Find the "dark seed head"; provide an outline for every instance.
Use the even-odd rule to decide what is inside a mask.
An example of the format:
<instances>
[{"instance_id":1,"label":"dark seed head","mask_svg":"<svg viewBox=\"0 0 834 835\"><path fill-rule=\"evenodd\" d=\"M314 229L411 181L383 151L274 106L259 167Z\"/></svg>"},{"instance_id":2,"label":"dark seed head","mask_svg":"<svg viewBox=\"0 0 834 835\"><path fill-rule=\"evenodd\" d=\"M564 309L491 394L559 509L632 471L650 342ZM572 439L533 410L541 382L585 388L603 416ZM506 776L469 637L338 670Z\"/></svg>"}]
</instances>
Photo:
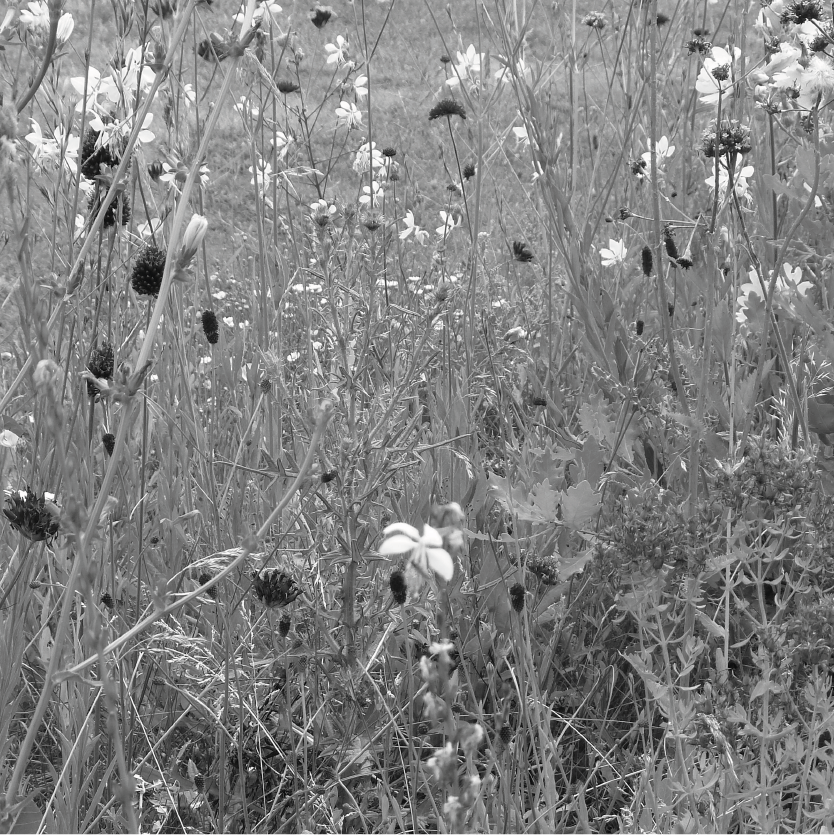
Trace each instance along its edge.
<instances>
[{"instance_id":1,"label":"dark seed head","mask_svg":"<svg viewBox=\"0 0 834 835\"><path fill-rule=\"evenodd\" d=\"M546 398L542 396L533 396L531 399L532 404L535 406L546 406L547 402Z\"/></svg>"},{"instance_id":2,"label":"dark seed head","mask_svg":"<svg viewBox=\"0 0 834 835\"><path fill-rule=\"evenodd\" d=\"M102 435L102 443L108 455L112 456L115 446L115 435L111 433L106 433Z\"/></svg>"},{"instance_id":3,"label":"dark seed head","mask_svg":"<svg viewBox=\"0 0 834 835\"><path fill-rule=\"evenodd\" d=\"M147 170L149 177L155 182L157 182L164 172L163 164L159 161L154 161L148 165Z\"/></svg>"},{"instance_id":4,"label":"dark seed head","mask_svg":"<svg viewBox=\"0 0 834 835\"><path fill-rule=\"evenodd\" d=\"M294 81L287 79L280 79L276 85L280 93L284 95L294 94L300 90L300 86Z\"/></svg>"},{"instance_id":5,"label":"dark seed head","mask_svg":"<svg viewBox=\"0 0 834 835\"><path fill-rule=\"evenodd\" d=\"M259 385L263 394L269 394L272 390L272 382L270 378L265 378L260 381Z\"/></svg>"},{"instance_id":6,"label":"dark seed head","mask_svg":"<svg viewBox=\"0 0 834 835\"><path fill-rule=\"evenodd\" d=\"M674 316L675 309L675 305L671 303L668 303L668 310L670 319L672 319Z\"/></svg>"},{"instance_id":7,"label":"dark seed head","mask_svg":"<svg viewBox=\"0 0 834 835\"><path fill-rule=\"evenodd\" d=\"M289 633L291 625L291 618L288 614L284 614L279 621L278 630L281 637L286 637Z\"/></svg>"},{"instance_id":8,"label":"dark seed head","mask_svg":"<svg viewBox=\"0 0 834 835\"><path fill-rule=\"evenodd\" d=\"M108 380L112 378L114 369L114 349L110 342L105 342L91 351L90 359L87 367L90 373L99 379ZM99 388L92 381L87 380L87 386L88 396L93 397L99 394Z\"/></svg>"},{"instance_id":9,"label":"dark seed head","mask_svg":"<svg viewBox=\"0 0 834 835\"><path fill-rule=\"evenodd\" d=\"M640 319L635 322L635 330L637 335L640 336L643 334L644 328L644 320Z\"/></svg>"},{"instance_id":10,"label":"dark seed head","mask_svg":"<svg viewBox=\"0 0 834 835\"><path fill-rule=\"evenodd\" d=\"M462 172L463 178L466 182L476 175L476 166L472 163L468 163L463 166Z\"/></svg>"},{"instance_id":11,"label":"dark seed head","mask_svg":"<svg viewBox=\"0 0 834 835\"><path fill-rule=\"evenodd\" d=\"M194 778L194 782L195 786L199 792L204 792L206 783L205 778L203 774L197 773Z\"/></svg>"},{"instance_id":12,"label":"dark seed head","mask_svg":"<svg viewBox=\"0 0 834 835\"><path fill-rule=\"evenodd\" d=\"M331 6L326 6L317 4L308 15L310 20L315 27L319 29L323 27L330 21L334 14Z\"/></svg>"},{"instance_id":13,"label":"dark seed head","mask_svg":"<svg viewBox=\"0 0 834 835\"><path fill-rule=\"evenodd\" d=\"M392 158L396 157L397 153L396 148L392 147L384 147L382 151L382 155L387 158Z\"/></svg>"},{"instance_id":14,"label":"dark seed head","mask_svg":"<svg viewBox=\"0 0 834 835\"><path fill-rule=\"evenodd\" d=\"M662 13L657 14L656 22L658 27L662 26L668 23L670 19L668 16Z\"/></svg>"},{"instance_id":15,"label":"dark seed head","mask_svg":"<svg viewBox=\"0 0 834 835\"><path fill-rule=\"evenodd\" d=\"M101 165L112 166L117 165L121 157L120 153L115 155L107 144L96 147L100 132L88 127L85 133L81 151L81 173L89 179L95 179L101 172Z\"/></svg>"},{"instance_id":16,"label":"dark seed head","mask_svg":"<svg viewBox=\"0 0 834 835\"><path fill-rule=\"evenodd\" d=\"M390 576L389 581L390 588L395 602L399 605L403 605L406 601L407 595L407 585L404 573L400 569L393 571Z\"/></svg>"},{"instance_id":17,"label":"dark seed head","mask_svg":"<svg viewBox=\"0 0 834 835\"><path fill-rule=\"evenodd\" d=\"M512 729L509 725L504 725L499 732L499 737L504 744L507 745L511 742L514 735Z\"/></svg>"},{"instance_id":18,"label":"dark seed head","mask_svg":"<svg viewBox=\"0 0 834 835\"><path fill-rule=\"evenodd\" d=\"M688 269L693 266L693 262L690 256L685 255L680 257L679 257L677 262L680 267L684 269Z\"/></svg>"},{"instance_id":19,"label":"dark seed head","mask_svg":"<svg viewBox=\"0 0 834 835\"><path fill-rule=\"evenodd\" d=\"M212 579L212 575L206 572L202 572L198 578L198 582L201 586L206 584ZM207 590L207 594L214 600L217 600L218 591L216 584Z\"/></svg>"},{"instance_id":20,"label":"dark seed head","mask_svg":"<svg viewBox=\"0 0 834 835\"><path fill-rule=\"evenodd\" d=\"M140 252L136 259L131 276L131 284L135 292L139 295L157 296L161 287L167 253L152 243L148 243Z\"/></svg>"},{"instance_id":21,"label":"dark seed head","mask_svg":"<svg viewBox=\"0 0 834 835\"><path fill-rule=\"evenodd\" d=\"M285 606L292 602L301 594L302 590L292 577L277 569L266 569L260 572L253 572L252 577L252 587L256 596L267 607L280 607Z\"/></svg>"},{"instance_id":22,"label":"dark seed head","mask_svg":"<svg viewBox=\"0 0 834 835\"><path fill-rule=\"evenodd\" d=\"M431 121L444 117L458 116L465 121L466 117L466 111L462 104L453 98L448 98L442 100L432 107L427 118Z\"/></svg>"},{"instance_id":23,"label":"dark seed head","mask_svg":"<svg viewBox=\"0 0 834 835\"><path fill-rule=\"evenodd\" d=\"M112 596L108 591L102 594L100 599L100 603L107 608L112 610L114 604Z\"/></svg>"},{"instance_id":24,"label":"dark seed head","mask_svg":"<svg viewBox=\"0 0 834 835\"><path fill-rule=\"evenodd\" d=\"M212 310L204 310L201 316L201 322L204 334L209 344L217 344L219 337L219 330L217 316Z\"/></svg>"},{"instance_id":25,"label":"dark seed head","mask_svg":"<svg viewBox=\"0 0 834 835\"><path fill-rule=\"evenodd\" d=\"M513 241L512 245L513 259L521 263L528 263L534 261L534 255L528 246L523 242L517 241Z\"/></svg>"},{"instance_id":26,"label":"dark seed head","mask_svg":"<svg viewBox=\"0 0 834 835\"><path fill-rule=\"evenodd\" d=\"M3 511L11 526L23 536L32 541L43 541L50 540L58 534L60 526L57 516L48 508L45 494L36 495L29 487L25 490L15 491L6 498L7 507Z\"/></svg>"},{"instance_id":27,"label":"dark seed head","mask_svg":"<svg viewBox=\"0 0 834 835\"><path fill-rule=\"evenodd\" d=\"M511 605L515 611L520 613L524 607L526 592L524 585L518 581L509 590Z\"/></svg>"},{"instance_id":28,"label":"dark seed head","mask_svg":"<svg viewBox=\"0 0 834 835\"><path fill-rule=\"evenodd\" d=\"M649 277L653 271L653 254L650 246L646 245L642 249L641 255L642 263L642 269L644 276Z\"/></svg>"},{"instance_id":29,"label":"dark seed head","mask_svg":"<svg viewBox=\"0 0 834 835\"><path fill-rule=\"evenodd\" d=\"M678 260L678 251L671 229L667 226L664 230L664 243L667 255L673 260Z\"/></svg>"},{"instance_id":30,"label":"dark seed head","mask_svg":"<svg viewBox=\"0 0 834 835\"><path fill-rule=\"evenodd\" d=\"M335 479L337 475L337 470L332 470L321 474L321 483L328 483Z\"/></svg>"}]
</instances>

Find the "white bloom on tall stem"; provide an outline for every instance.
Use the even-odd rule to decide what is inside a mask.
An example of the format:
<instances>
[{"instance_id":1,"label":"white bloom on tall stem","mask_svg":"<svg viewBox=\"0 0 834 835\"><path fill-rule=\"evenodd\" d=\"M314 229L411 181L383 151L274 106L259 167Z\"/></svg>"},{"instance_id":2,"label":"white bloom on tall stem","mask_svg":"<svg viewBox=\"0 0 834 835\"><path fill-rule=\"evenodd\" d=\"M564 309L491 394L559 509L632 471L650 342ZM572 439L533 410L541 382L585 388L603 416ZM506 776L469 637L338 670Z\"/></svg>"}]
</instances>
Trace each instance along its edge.
<instances>
[{"instance_id":1,"label":"white bloom on tall stem","mask_svg":"<svg viewBox=\"0 0 834 835\"><path fill-rule=\"evenodd\" d=\"M383 532L385 539L379 549L379 553L386 556L410 553L410 565L425 578L429 578L432 571L448 582L454 576L454 563L451 556L443 547L443 538L437 530L425 523L421 535L414 526L404 523L395 523L386 527Z\"/></svg>"},{"instance_id":2,"label":"white bloom on tall stem","mask_svg":"<svg viewBox=\"0 0 834 835\"><path fill-rule=\"evenodd\" d=\"M364 186L362 190L363 194L359 198L360 204L367 207L376 208L384 195L384 191L380 182L373 180L371 186Z\"/></svg>"},{"instance_id":3,"label":"white bloom on tall stem","mask_svg":"<svg viewBox=\"0 0 834 835\"><path fill-rule=\"evenodd\" d=\"M609 246L600 250L601 262L603 267L618 266L625 262L627 255L627 247L624 241L618 241L613 239L609 239Z\"/></svg>"},{"instance_id":4,"label":"white bloom on tall stem","mask_svg":"<svg viewBox=\"0 0 834 835\"><path fill-rule=\"evenodd\" d=\"M734 191L739 198L752 203L753 196L750 191L750 180L754 174L754 167L750 165L743 165L741 160L737 160L733 180ZM729 184L729 172L725 164L721 164L719 171L719 198L724 200ZM715 186L715 177L713 171L704 182L714 191Z\"/></svg>"},{"instance_id":5,"label":"white bloom on tall stem","mask_svg":"<svg viewBox=\"0 0 834 835\"><path fill-rule=\"evenodd\" d=\"M57 163L61 161L66 169L75 176L77 170L77 160L80 142L79 138L71 134L67 135L62 125L58 125L54 128L52 136L44 136L38 123L33 118L31 121L32 131L24 138L33 145L33 157L38 165L43 166L46 161Z\"/></svg>"},{"instance_id":6,"label":"white bloom on tall stem","mask_svg":"<svg viewBox=\"0 0 834 835\"><path fill-rule=\"evenodd\" d=\"M325 45L325 50L328 54L327 61L328 64L335 63L338 68L347 62L349 51L349 44L346 38L341 35L337 35L335 44L329 43Z\"/></svg>"},{"instance_id":7,"label":"white bloom on tall stem","mask_svg":"<svg viewBox=\"0 0 834 835\"><path fill-rule=\"evenodd\" d=\"M734 47L732 57L729 51L723 48L714 46L709 56L704 59L704 63L696 81L696 90L700 95L700 101L705 104L718 105L719 93L724 101L733 95L735 77L733 63L741 57L741 49Z\"/></svg>"},{"instance_id":8,"label":"white bloom on tall stem","mask_svg":"<svg viewBox=\"0 0 834 835\"><path fill-rule=\"evenodd\" d=\"M413 211L408 210L403 220L405 227L399 234L400 240L406 240L412 235L417 242L424 245L430 233L417 225L414 218Z\"/></svg>"},{"instance_id":9,"label":"white bloom on tall stem","mask_svg":"<svg viewBox=\"0 0 834 835\"><path fill-rule=\"evenodd\" d=\"M475 83L481 70L481 64L483 57L483 53L478 53L473 43L464 52L457 51L457 61L455 64L453 73L446 81L447 86L451 88L458 86L462 80L467 80Z\"/></svg>"},{"instance_id":10,"label":"white bloom on tall stem","mask_svg":"<svg viewBox=\"0 0 834 835\"><path fill-rule=\"evenodd\" d=\"M436 232L438 236L445 238L456 228L460 225L460 218L457 218L451 213L441 210L439 213L443 226L437 227Z\"/></svg>"},{"instance_id":11,"label":"white bloom on tall stem","mask_svg":"<svg viewBox=\"0 0 834 835\"><path fill-rule=\"evenodd\" d=\"M658 168L662 168L666 160L670 158L675 152L676 146L670 145L667 137L664 134L655 144L656 159ZM651 151L647 151L642 154L642 159L645 161L647 169L650 170L651 160Z\"/></svg>"},{"instance_id":12,"label":"white bloom on tall stem","mask_svg":"<svg viewBox=\"0 0 834 835\"><path fill-rule=\"evenodd\" d=\"M337 122L338 126L346 126L349 130L362 124L362 113L353 102L342 101L336 111Z\"/></svg>"},{"instance_id":13,"label":"white bloom on tall stem","mask_svg":"<svg viewBox=\"0 0 834 835\"><path fill-rule=\"evenodd\" d=\"M828 56L817 54L810 58L805 68L796 60L774 75L773 82L774 86L781 89L791 89L799 92L796 102L802 109L811 109L816 103L817 97L827 98L834 90L834 65Z\"/></svg>"}]
</instances>

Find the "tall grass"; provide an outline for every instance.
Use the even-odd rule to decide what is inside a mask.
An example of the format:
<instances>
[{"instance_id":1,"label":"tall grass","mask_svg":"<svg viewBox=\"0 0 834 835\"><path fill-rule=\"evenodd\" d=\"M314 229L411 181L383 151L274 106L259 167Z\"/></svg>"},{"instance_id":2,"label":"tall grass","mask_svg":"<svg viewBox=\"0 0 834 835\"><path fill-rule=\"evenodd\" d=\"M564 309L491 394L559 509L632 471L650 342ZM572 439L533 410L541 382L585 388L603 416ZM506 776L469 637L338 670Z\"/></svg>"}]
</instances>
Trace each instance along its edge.
<instances>
[{"instance_id":1,"label":"tall grass","mask_svg":"<svg viewBox=\"0 0 834 835\"><path fill-rule=\"evenodd\" d=\"M6 289L0 448L6 522L0 533L0 823L10 831L829 831L833 825L830 666L834 516L826 433L832 431L830 302L832 22L813 0L757 5L653 1L591 7L502 0L449 6L366 1L308 9L297 3L112 2L75 8L56 1L11 8L2 23L0 138Z\"/></svg>"}]
</instances>

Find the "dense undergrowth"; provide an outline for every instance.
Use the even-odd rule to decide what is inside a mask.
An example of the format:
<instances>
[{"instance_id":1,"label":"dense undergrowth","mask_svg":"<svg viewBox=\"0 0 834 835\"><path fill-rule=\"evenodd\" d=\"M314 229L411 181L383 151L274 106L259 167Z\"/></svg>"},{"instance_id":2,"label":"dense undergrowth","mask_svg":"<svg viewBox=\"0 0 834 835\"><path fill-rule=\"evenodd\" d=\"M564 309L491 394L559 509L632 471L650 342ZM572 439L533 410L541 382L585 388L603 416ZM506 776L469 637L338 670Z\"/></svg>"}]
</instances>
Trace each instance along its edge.
<instances>
[{"instance_id":1,"label":"dense undergrowth","mask_svg":"<svg viewBox=\"0 0 834 835\"><path fill-rule=\"evenodd\" d=\"M831 664L834 641L834 505L824 445L833 429L831 279L834 25L819 2L610 2L599 9L532 2L316 4L114 0L81 8L37 0L10 8L0 26L3 261L17 321L3 340L0 469L6 494L0 545L0 828L16 832L830 831L834 825Z\"/></svg>"}]
</instances>

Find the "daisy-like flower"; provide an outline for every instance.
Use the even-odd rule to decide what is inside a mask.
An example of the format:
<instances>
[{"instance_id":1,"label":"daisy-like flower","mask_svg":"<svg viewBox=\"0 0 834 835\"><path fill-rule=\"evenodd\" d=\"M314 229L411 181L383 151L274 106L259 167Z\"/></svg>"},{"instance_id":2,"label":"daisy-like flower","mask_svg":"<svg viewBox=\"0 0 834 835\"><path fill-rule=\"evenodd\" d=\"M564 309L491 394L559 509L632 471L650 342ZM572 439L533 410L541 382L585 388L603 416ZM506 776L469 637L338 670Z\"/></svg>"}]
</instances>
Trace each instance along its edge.
<instances>
[{"instance_id":1,"label":"daisy-like flower","mask_svg":"<svg viewBox=\"0 0 834 835\"><path fill-rule=\"evenodd\" d=\"M474 44L470 44L465 52L457 52L457 60L455 64L453 73L446 81L446 85L450 88L458 86L462 80L467 80L475 83L481 70L481 64L483 57L483 53L477 52Z\"/></svg>"},{"instance_id":2,"label":"daisy-like flower","mask_svg":"<svg viewBox=\"0 0 834 835\"><path fill-rule=\"evenodd\" d=\"M613 239L609 239L609 246L600 250L601 262L603 267L617 266L623 264L627 257L627 247L624 241L618 241Z\"/></svg>"},{"instance_id":3,"label":"daisy-like flower","mask_svg":"<svg viewBox=\"0 0 834 835\"><path fill-rule=\"evenodd\" d=\"M704 63L696 81L696 90L700 95L700 101L705 104L717 105L719 97L719 91L724 100L732 96L734 89L734 76L733 63L741 57L741 50L737 47L733 48L733 54L723 48L714 46L709 56L704 59Z\"/></svg>"},{"instance_id":4,"label":"daisy-like flower","mask_svg":"<svg viewBox=\"0 0 834 835\"><path fill-rule=\"evenodd\" d=\"M452 213L441 210L439 213L443 225L436 228L436 234L444 239L456 228L460 226L461 220Z\"/></svg>"},{"instance_id":5,"label":"daisy-like flower","mask_svg":"<svg viewBox=\"0 0 834 835\"><path fill-rule=\"evenodd\" d=\"M665 161L673 155L676 149L674 145L670 145L667 137L664 135L656 142L655 147L657 163L659 169L665 164ZM642 154L642 159L645 161L647 169L651 165L651 151L647 151Z\"/></svg>"},{"instance_id":6,"label":"daisy-like flower","mask_svg":"<svg viewBox=\"0 0 834 835\"><path fill-rule=\"evenodd\" d=\"M335 63L338 68L344 65L348 59L349 53L349 43L343 35L337 35L335 44L329 43L324 46L327 53L327 63L331 64Z\"/></svg>"},{"instance_id":7,"label":"daisy-like flower","mask_svg":"<svg viewBox=\"0 0 834 835\"><path fill-rule=\"evenodd\" d=\"M403 220L405 227L399 234L400 240L405 240L413 235L414 239L421 245L425 244L429 234L428 231L423 229L417 225L414 218L413 211L408 210Z\"/></svg>"},{"instance_id":8,"label":"daisy-like flower","mask_svg":"<svg viewBox=\"0 0 834 835\"><path fill-rule=\"evenodd\" d=\"M382 184L375 180L373 180L371 186L363 186L363 193L359 198L360 204L367 207L376 208L384 195Z\"/></svg>"},{"instance_id":9,"label":"daisy-like flower","mask_svg":"<svg viewBox=\"0 0 834 835\"><path fill-rule=\"evenodd\" d=\"M432 572L449 582L454 574L454 563L451 556L443 547L443 538L437 530L427 524L423 526L423 531L421 535L416 528L406 523L395 523L386 527L383 532L385 539L379 549L379 553L385 556L398 555L410 553L409 564L424 578L429 578Z\"/></svg>"},{"instance_id":10,"label":"daisy-like flower","mask_svg":"<svg viewBox=\"0 0 834 835\"><path fill-rule=\"evenodd\" d=\"M311 219L316 226L323 228L330 224L331 220L337 211L335 204L331 204L322 198L310 205L311 211Z\"/></svg>"},{"instance_id":11,"label":"daisy-like flower","mask_svg":"<svg viewBox=\"0 0 834 835\"><path fill-rule=\"evenodd\" d=\"M748 274L749 281L739 287L738 305L736 315L736 320L743 324L750 321L757 313L764 310L767 293L767 286L763 286L755 269L751 269ZM793 268L790 264L784 263L782 272L777 279L773 300L775 306L785 309L790 307L792 299L797 296L806 296L814 287L813 283L806 281L802 282L802 267ZM772 270L766 280L766 284L770 283L772 276Z\"/></svg>"},{"instance_id":12,"label":"daisy-like flower","mask_svg":"<svg viewBox=\"0 0 834 835\"><path fill-rule=\"evenodd\" d=\"M796 60L774 75L773 83L776 88L794 90L799 93L796 102L798 106L804 109L811 109L815 105L817 97L821 94L824 98L834 91L834 66L831 61L826 55L816 54L810 58L805 68Z\"/></svg>"},{"instance_id":13,"label":"daisy-like flower","mask_svg":"<svg viewBox=\"0 0 834 835\"><path fill-rule=\"evenodd\" d=\"M336 110L337 126L345 126L350 130L362 124L362 113L354 103L345 101L341 101L340 105Z\"/></svg>"},{"instance_id":14,"label":"daisy-like flower","mask_svg":"<svg viewBox=\"0 0 834 835\"><path fill-rule=\"evenodd\" d=\"M355 172L361 175L368 172L371 166L376 170L385 166L385 159L380 151L376 147L376 143L374 142L369 145L368 143L363 144L358 150L352 167Z\"/></svg>"},{"instance_id":15,"label":"daisy-like flower","mask_svg":"<svg viewBox=\"0 0 834 835\"><path fill-rule=\"evenodd\" d=\"M754 167L750 165L742 165L740 159L736 164L733 180L734 190L737 196L749 203L752 202L753 196L750 192L750 179L754 174ZM729 171L725 165L720 165L718 189L720 199L724 199L729 185ZM713 172L705 181L712 191L715 187L715 177Z\"/></svg>"}]
</instances>

